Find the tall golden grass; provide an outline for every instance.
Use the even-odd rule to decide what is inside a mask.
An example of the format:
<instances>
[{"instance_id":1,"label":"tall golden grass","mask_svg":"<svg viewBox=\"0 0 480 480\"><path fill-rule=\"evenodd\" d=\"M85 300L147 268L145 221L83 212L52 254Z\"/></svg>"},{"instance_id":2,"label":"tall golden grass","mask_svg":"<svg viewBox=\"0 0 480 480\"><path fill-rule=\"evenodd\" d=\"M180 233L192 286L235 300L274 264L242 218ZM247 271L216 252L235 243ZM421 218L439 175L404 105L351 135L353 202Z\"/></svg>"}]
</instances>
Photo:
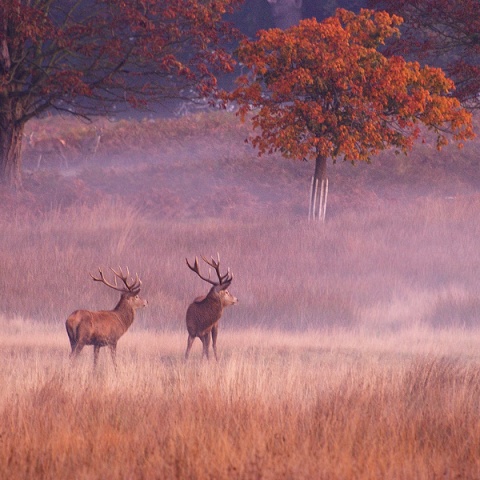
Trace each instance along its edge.
<instances>
[{"instance_id":1,"label":"tall golden grass","mask_svg":"<svg viewBox=\"0 0 480 480\"><path fill-rule=\"evenodd\" d=\"M359 169L359 195L341 189L331 194L340 197L325 225L310 224L292 210L283 210L309 184L304 165L293 178L294 167L276 167L281 180L271 181L257 163L253 167L255 179L249 178L246 163L234 166L245 151L234 152L228 128L214 116L208 119L211 143L218 135L220 161L194 161L196 167L185 170L182 182L173 174L162 184L160 176L186 159L187 147L177 163L170 157L157 167L125 163L122 167L89 168L72 176L33 174L27 179L37 190L0 216L0 477L12 479L185 479L480 479L480 329L479 257L478 252L480 196L460 182L456 193L445 199L445 191L395 200L377 193L398 189L397 178L389 184L374 168L371 178ZM127 265L143 279L142 295L150 301L118 344L118 372L113 370L106 352L101 351L99 369L94 373L92 348L85 348L75 366L69 363L69 342L63 325L68 314L76 308L111 309L118 300L116 293L93 282L87 273L109 266ZM182 361L187 339L184 316L190 301L209 288L186 268L184 257L216 254L219 250L223 267L231 267L235 275L231 289L241 302L223 313L218 342L220 362L201 362L201 342L195 343L189 363ZM164 145L182 135L201 136L201 127L182 123L179 135L173 123L160 138ZM246 193L254 180L272 193L265 210L261 198ZM185 214L171 214L179 205L172 191L186 189L187 184L198 189L179 206ZM151 124L129 130L122 122L114 128L145 135ZM32 206L40 192L43 206L26 213L25 205ZM403 172L410 167L401 161L391 171ZM68 202L61 193L84 192ZM202 210L202 194L214 208ZM369 180L375 184L364 197ZM149 201L137 201L145 193ZM231 214L241 207L243 215Z\"/></svg>"},{"instance_id":2,"label":"tall golden grass","mask_svg":"<svg viewBox=\"0 0 480 480\"><path fill-rule=\"evenodd\" d=\"M226 478L410 479L477 478L480 474L479 353L480 332L476 327L479 316L477 240L480 228L476 219L480 206L470 201L428 200L416 203L414 209L395 208L367 211L361 216L345 213L321 228L301 221L232 222L227 219L190 222L159 222L118 201L50 213L9 224L0 249L2 304L0 355L2 366L0 377L0 471L6 479L105 478ZM93 373L91 348L84 350L76 366L68 362L69 345L63 322L73 308L112 308L117 294L92 282L87 273L100 265L127 265L141 275L149 308L141 312L118 346L119 371L115 374L102 351L99 371ZM219 364L202 362L200 344L195 344L189 364L182 361L186 340L184 313L189 301L207 288L184 265L184 257L217 251L236 274L231 288L241 302L224 313L219 334Z\"/></svg>"},{"instance_id":3,"label":"tall golden grass","mask_svg":"<svg viewBox=\"0 0 480 480\"><path fill-rule=\"evenodd\" d=\"M183 328L184 312L190 300L207 288L185 265L185 257L221 254L222 267L231 267L235 275L232 289L241 301L240 307L227 310L227 324L245 327L275 327L291 330L332 326L374 325L380 328L398 328L422 323L434 326L477 326L480 307L478 283L480 264L478 253L480 196L471 196L454 199L420 199L404 205L390 205L340 214L321 227L295 218L256 218L240 221L224 217L216 219L205 218L194 221L159 220L119 199L103 201L93 207L79 206L14 220L3 220L0 248L2 310L6 315L58 324L75 308L101 309L113 306L118 301L115 293L92 282L88 274L99 267L127 265L141 276L144 286L142 293L150 300L151 308L139 314L137 325L163 330Z\"/></svg>"},{"instance_id":4,"label":"tall golden grass","mask_svg":"<svg viewBox=\"0 0 480 480\"><path fill-rule=\"evenodd\" d=\"M478 335L450 329L438 335L429 329L411 329L398 334L386 333L373 337L359 331L293 333L246 330L223 332L223 355L218 364L199 361L199 357L188 363L182 361L184 335L177 333L131 332L122 344L120 367L117 374L102 355L98 371L93 374L90 355L84 355L74 367L68 363L60 332L36 331L32 324L16 325L24 341L17 343L10 337L2 340L0 351L2 358L0 405L0 470L5 479L109 478L128 479L139 478L294 479L398 479L479 478L480 422L478 400L480 393Z\"/></svg>"}]
</instances>

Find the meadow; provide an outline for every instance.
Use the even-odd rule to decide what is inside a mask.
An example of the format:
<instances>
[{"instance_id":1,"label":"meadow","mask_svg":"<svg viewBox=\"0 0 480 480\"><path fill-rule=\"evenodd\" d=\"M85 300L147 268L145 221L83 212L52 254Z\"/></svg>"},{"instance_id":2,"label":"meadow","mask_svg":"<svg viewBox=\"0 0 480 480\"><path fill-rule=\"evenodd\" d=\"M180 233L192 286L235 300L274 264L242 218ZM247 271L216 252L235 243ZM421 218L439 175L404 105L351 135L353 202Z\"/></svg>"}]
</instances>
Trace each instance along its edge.
<instances>
[{"instance_id":1,"label":"meadow","mask_svg":"<svg viewBox=\"0 0 480 480\"><path fill-rule=\"evenodd\" d=\"M4 208L0 218L0 360L0 473L2 478L155 479L175 478L210 479L471 479L480 478L480 335L479 256L478 252L480 199L475 141L461 152L432 153L428 144L420 145L410 159L380 157L370 166L337 165L331 169L332 191L325 225L305 221L310 164L286 162L274 157L258 160L243 142L245 129L229 118L214 115L197 119L107 125L98 161L82 165L75 160L76 138L85 132L78 126L46 120L31 127L70 139L72 159L67 171L53 165L29 171L28 154L24 193L0 192ZM142 294L149 302L117 346L118 371L114 370L106 351L101 351L99 368L94 373L92 347L85 348L76 364L71 365L64 321L77 308L102 309L114 307L118 294L89 279L98 267L126 265L143 280ZM223 268L231 267L235 277L230 289L240 301L225 311L218 338L219 362L201 360L201 343L196 340L188 363L183 360L187 337L183 318L189 302L208 288L184 263L196 255L214 255L219 251ZM146 137L133 144L127 135L136 133ZM112 148L123 140L123 152Z\"/></svg>"},{"instance_id":2,"label":"meadow","mask_svg":"<svg viewBox=\"0 0 480 480\"><path fill-rule=\"evenodd\" d=\"M65 356L65 337L57 332L39 332L25 327L24 343L2 339L1 444L0 469L4 478L125 478L240 478L397 479L478 478L480 470L478 450L480 434L479 408L478 335L453 330L437 333L417 328L394 335L373 336L350 332L314 332L291 334L253 330L220 332L222 357L218 364L193 358L188 364L182 361L184 335L173 333L129 332L121 343L120 367L116 374L106 360L93 375L90 354L73 369Z\"/></svg>"}]
</instances>

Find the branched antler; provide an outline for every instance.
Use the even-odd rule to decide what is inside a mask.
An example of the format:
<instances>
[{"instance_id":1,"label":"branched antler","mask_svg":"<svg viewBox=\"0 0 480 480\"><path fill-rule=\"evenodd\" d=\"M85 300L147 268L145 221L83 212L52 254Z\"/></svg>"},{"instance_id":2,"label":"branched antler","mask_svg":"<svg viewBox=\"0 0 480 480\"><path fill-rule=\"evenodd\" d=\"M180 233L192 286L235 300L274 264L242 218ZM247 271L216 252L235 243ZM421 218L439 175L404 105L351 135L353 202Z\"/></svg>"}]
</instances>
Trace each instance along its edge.
<instances>
[{"instance_id":1,"label":"branched antler","mask_svg":"<svg viewBox=\"0 0 480 480\"><path fill-rule=\"evenodd\" d=\"M131 278L130 284L127 278L131 275L127 266L125 275L122 269L120 266L118 272L110 267L110 268L115 275L114 280L114 284L107 281L101 268L99 268L99 276L98 278L90 274L90 275L94 281L98 281L115 290L119 291L123 293L129 293L138 294L141 288L142 283L138 276L138 272L135 276L135 279ZM123 281L124 287L118 285L117 278Z\"/></svg>"},{"instance_id":2,"label":"branched antler","mask_svg":"<svg viewBox=\"0 0 480 480\"><path fill-rule=\"evenodd\" d=\"M189 268L193 271L203 280L215 286L220 285L231 282L233 278L233 275L228 267L226 275L221 275L220 270L220 257L218 252L216 261L212 256L211 261L207 260L204 256L201 257L205 263L206 263L216 271L218 279L218 283L210 278L210 269L208 279L201 274L199 268L198 259L196 256L193 267L186 258L186 262Z\"/></svg>"}]
</instances>

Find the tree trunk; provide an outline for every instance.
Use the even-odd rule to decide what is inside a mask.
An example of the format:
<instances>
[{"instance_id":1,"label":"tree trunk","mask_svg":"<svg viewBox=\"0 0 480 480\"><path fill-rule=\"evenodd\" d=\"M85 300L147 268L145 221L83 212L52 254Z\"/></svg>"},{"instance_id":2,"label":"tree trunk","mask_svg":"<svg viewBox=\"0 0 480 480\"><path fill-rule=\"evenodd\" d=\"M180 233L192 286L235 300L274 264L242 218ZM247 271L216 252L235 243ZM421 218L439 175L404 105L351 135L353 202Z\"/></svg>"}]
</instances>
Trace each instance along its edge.
<instances>
[{"instance_id":1,"label":"tree trunk","mask_svg":"<svg viewBox=\"0 0 480 480\"><path fill-rule=\"evenodd\" d=\"M313 174L310 193L309 220L318 220L324 222L325 220L327 202L328 190L327 165L327 158L319 154L316 159L314 175Z\"/></svg>"},{"instance_id":2,"label":"tree trunk","mask_svg":"<svg viewBox=\"0 0 480 480\"><path fill-rule=\"evenodd\" d=\"M13 121L9 122L3 119L0 123L0 184L4 184L18 189L22 188L21 148L24 128L24 124L19 124Z\"/></svg>"}]
</instances>

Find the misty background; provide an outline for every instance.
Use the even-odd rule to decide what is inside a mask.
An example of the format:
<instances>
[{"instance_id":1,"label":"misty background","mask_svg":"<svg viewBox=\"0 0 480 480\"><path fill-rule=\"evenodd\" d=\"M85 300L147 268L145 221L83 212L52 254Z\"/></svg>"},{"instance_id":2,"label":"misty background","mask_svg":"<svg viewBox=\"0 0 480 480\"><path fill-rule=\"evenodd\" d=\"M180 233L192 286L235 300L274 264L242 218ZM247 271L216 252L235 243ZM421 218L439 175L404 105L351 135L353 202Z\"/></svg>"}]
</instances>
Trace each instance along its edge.
<instances>
[{"instance_id":1,"label":"misty background","mask_svg":"<svg viewBox=\"0 0 480 480\"><path fill-rule=\"evenodd\" d=\"M275 155L260 158L245 141L249 130L230 112L207 112L175 119L100 121L90 124L54 116L28 123L37 138L59 138L65 145L62 155L44 150L40 164L38 148L24 144L26 194L2 192L1 281L2 313L6 322L16 319L47 323L61 330L67 315L77 308L99 309L114 308L118 295L92 282L88 274L101 266L128 266L132 272L138 272L143 282L142 294L149 300L149 308L140 312L133 327L183 331L185 310L194 297L207 292L209 287L186 268L185 257L221 255L223 268L231 267L235 276L230 289L241 302L226 311L220 327L239 329L250 327L299 330L337 327L391 329L422 325L430 327L476 327L480 308L478 285L479 191L478 140L468 142L462 150L452 145L438 152L426 135L409 156L385 152L366 164L339 163L330 167L330 190L326 224L308 223L308 191L314 164L287 160ZM97 150L88 156L81 149L101 131Z\"/></svg>"}]
</instances>

